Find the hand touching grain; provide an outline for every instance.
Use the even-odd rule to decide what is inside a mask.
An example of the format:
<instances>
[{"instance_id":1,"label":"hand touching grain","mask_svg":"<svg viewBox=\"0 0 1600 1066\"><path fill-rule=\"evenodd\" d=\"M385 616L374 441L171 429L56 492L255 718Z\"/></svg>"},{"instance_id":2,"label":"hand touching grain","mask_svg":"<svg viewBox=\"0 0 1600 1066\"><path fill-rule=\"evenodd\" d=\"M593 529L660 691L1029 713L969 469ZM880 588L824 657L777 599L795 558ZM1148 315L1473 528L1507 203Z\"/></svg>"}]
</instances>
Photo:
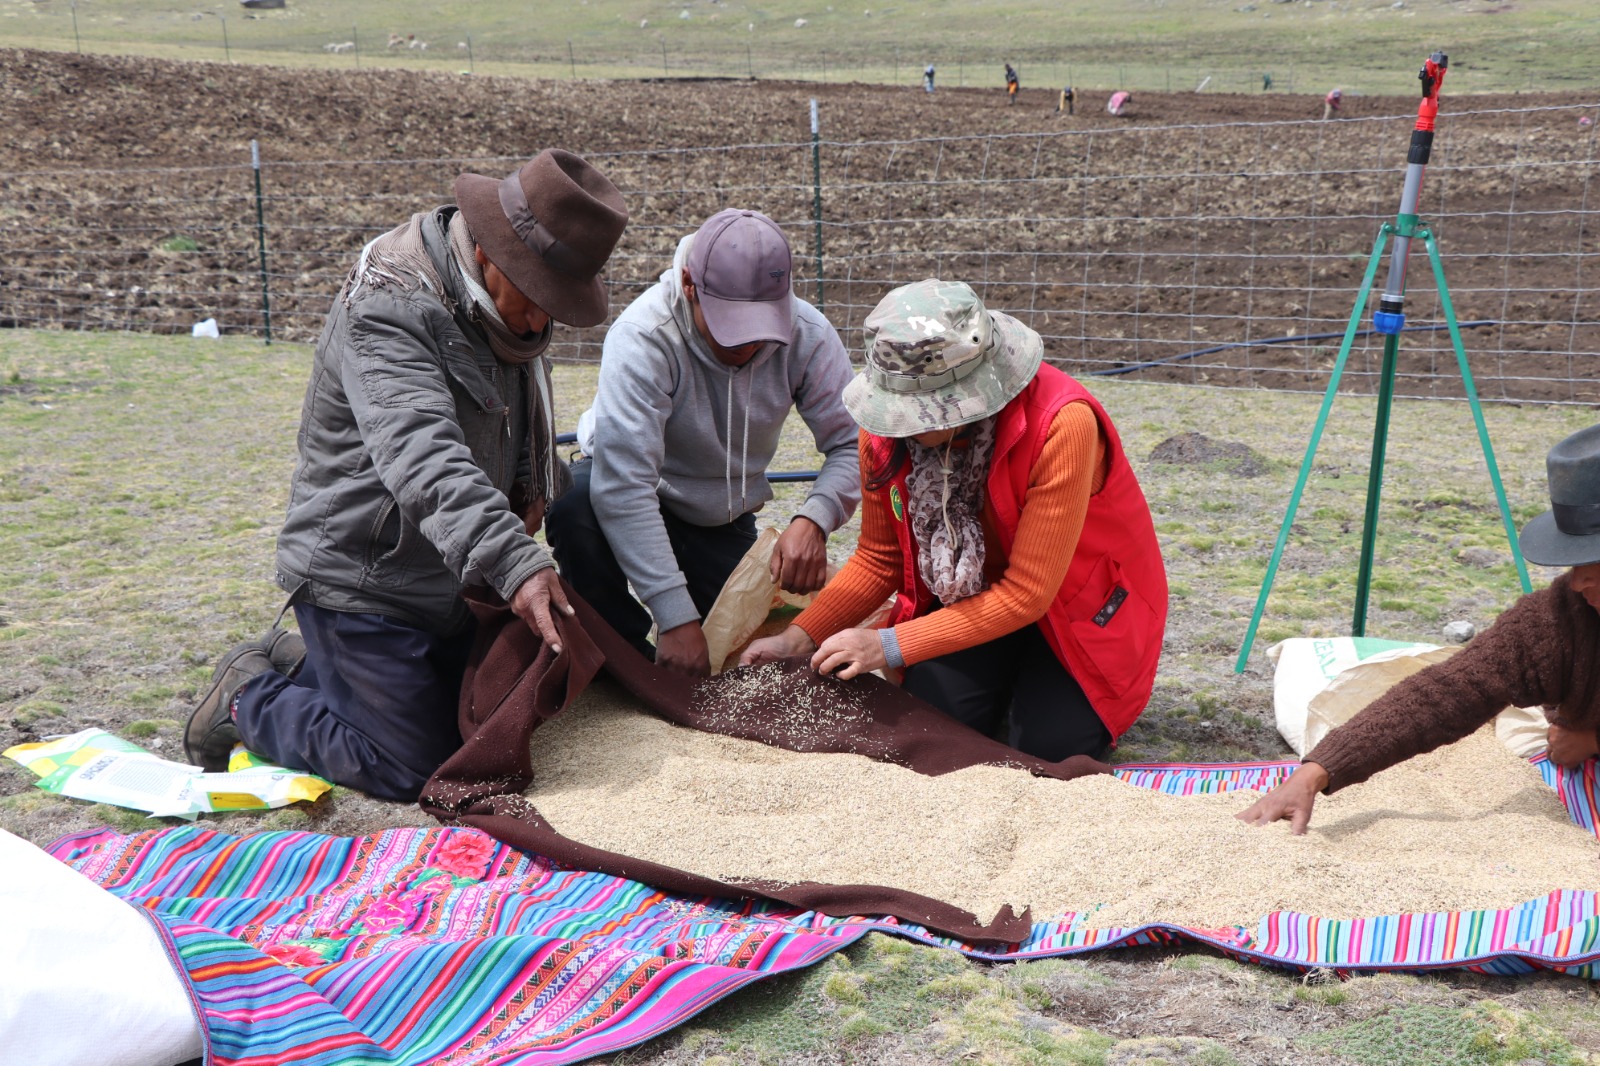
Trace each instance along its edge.
<instances>
[{"instance_id":1,"label":"hand touching grain","mask_svg":"<svg viewBox=\"0 0 1600 1066\"><path fill-rule=\"evenodd\" d=\"M846 680L884 667L886 664L878 629L855 628L841 631L827 638L812 656L811 666L820 673Z\"/></svg>"},{"instance_id":2,"label":"hand touching grain","mask_svg":"<svg viewBox=\"0 0 1600 1066\"><path fill-rule=\"evenodd\" d=\"M1250 825L1263 826L1278 820L1289 820L1293 835L1304 835L1309 823L1317 795L1327 786L1330 777L1320 764L1308 762L1302 764L1291 776L1236 817Z\"/></svg>"},{"instance_id":3,"label":"hand touching grain","mask_svg":"<svg viewBox=\"0 0 1600 1066\"><path fill-rule=\"evenodd\" d=\"M700 622L696 619L658 634L656 660L657 665L677 672L699 677L710 676L709 648Z\"/></svg>"},{"instance_id":4,"label":"hand touching grain","mask_svg":"<svg viewBox=\"0 0 1600 1066\"><path fill-rule=\"evenodd\" d=\"M798 626L790 625L782 633L753 641L740 655L739 666L754 666L786 658L809 654L817 647L808 634Z\"/></svg>"},{"instance_id":5,"label":"hand touching grain","mask_svg":"<svg viewBox=\"0 0 1600 1066\"><path fill-rule=\"evenodd\" d=\"M1575 729L1553 722L1548 729L1548 759L1559 766L1569 769L1575 769L1588 759L1600 753L1600 738L1593 729Z\"/></svg>"}]
</instances>

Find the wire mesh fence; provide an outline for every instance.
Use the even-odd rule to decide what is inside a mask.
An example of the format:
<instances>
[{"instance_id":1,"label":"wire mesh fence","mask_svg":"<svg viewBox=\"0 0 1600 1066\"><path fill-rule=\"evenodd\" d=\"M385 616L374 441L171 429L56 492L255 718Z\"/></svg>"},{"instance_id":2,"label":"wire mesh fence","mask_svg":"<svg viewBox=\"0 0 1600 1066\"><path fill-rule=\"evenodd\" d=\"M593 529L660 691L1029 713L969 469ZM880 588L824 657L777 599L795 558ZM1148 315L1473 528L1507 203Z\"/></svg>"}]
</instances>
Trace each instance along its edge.
<instances>
[{"instance_id":1,"label":"wire mesh fence","mask_svg":"<svg viewBox=\"0 0 1600 1066\"><path fill-rule=\"evenodd\" d=\"M1283 390L1324 388L1376 234L1397 208L1411 116L1359 120L1147 126L908 140L821 142L822 271L813 244L811 142L728 145L590 155L624 191L633 219L608 269L614 315L668 268L677 241L720 207L757 207L781 221L795 246L797 291L821 305L854 351L865 314L891 286L933 275L970 281L991 307L1013 314L1045 336L1048 357L1073 372ZM362 244L418 211L449 200L452 179L464 169L499 176L519 161L509 157L273 162L271 142L262 144L266 272L258 260L257 202L247 154L237 166L10 172L0 190L0 326L188 332L194 320L215 316L227 333L263 333L262 284L266 285L275 337L311 341ZM1600 301L1591 292L1600 267L1600 188L1595 188L1594 105L1455 112L1441 126L1420 209L1437 234L1458 316L1477 385L1487 399L1600 404ZM1402 396L1456 396L1461 387L1434 279L1419 246L1410 269L1408 318L1396 388ZM1344 378L1347 389L1369 389L1377 377L1382 341L1359 339ZM557 358L597 360L605 329L557 331Z\"/></svg>"}]
</instances>

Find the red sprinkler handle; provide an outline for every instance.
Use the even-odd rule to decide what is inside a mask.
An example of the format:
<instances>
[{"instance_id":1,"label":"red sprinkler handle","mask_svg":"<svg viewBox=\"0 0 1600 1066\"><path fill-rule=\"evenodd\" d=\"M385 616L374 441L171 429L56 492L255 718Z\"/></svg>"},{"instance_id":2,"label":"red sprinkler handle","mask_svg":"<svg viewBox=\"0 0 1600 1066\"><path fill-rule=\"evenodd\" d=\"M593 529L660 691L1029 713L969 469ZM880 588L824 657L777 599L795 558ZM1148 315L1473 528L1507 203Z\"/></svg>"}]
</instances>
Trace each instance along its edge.
<instances>
[{"instance_id":1,"label":"red sprinkler handle","mask_svg":"<svg viewBox=\"0 0 1600 1066\"><path fill-rule=\"evenodd\" d=\"M1421 84L1422 100L1419 106L1417 122L1414 129L1420 131L1433 131L1439 105L1438 95L1448 66L1448 58L1443 52L1436 52L1428 58L1418 75Z\"/></svg>"}]
</instances>

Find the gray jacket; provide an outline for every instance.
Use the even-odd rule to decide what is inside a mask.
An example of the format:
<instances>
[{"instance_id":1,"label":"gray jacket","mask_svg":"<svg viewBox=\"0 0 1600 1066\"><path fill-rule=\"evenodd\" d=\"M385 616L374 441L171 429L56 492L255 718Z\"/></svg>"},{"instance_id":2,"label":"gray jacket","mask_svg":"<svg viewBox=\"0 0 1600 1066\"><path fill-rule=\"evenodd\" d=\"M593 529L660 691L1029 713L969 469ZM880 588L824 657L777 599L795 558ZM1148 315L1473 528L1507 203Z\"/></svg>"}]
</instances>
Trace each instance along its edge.
<instances>
[{"instance_id":1,"label":"gray jacket","mask_svg":"<svg viewBox=\"0 0 1600 1066\"><path fill-rule=\"evenodd\" d=\"M496 360L482 331L466 316L466 302L455 292L444 293L456 310L424 287L364 286L338 298L317 344L298 434L298 456L286 519L277 541L276 581L292 598L333 610L376 613L434 632L452 633L468 618L460 592L464 585L488 585L508 601L525 579L554 563L545 548L527 535L508 498L519 475L528 471L531 389L527 374L548 372L540 358L528 367L508 366ZM433 211L423 223L424 245L449 287L454 284L444 231L456 207Z\"/></svg>"},{"instance_id":2,"label":"gray jacket","mask_svg":"<svg viewBox=\"0 0 1600 1066\"><path fill-rule=\"evenodd\" d=\"M594 408L593 467L590 489L592 505L621 568L662 631L699 618L674 555L659 511L664 506L682 520L701 526L719 526L762 508L774 495L764 475L776 452L783 423L792 408L798 409L824 459L818 478L795 515L807 517L829 535L849 518L860 500L856 426L841 402L843 389L854 373L837 331L815 307L796 296L794 332L788 344L768 344L741 369L719 363L696 329L680 281L692 236L682 239L671 268L621 314L606 334Z\"/></svg>"}]
</instances>

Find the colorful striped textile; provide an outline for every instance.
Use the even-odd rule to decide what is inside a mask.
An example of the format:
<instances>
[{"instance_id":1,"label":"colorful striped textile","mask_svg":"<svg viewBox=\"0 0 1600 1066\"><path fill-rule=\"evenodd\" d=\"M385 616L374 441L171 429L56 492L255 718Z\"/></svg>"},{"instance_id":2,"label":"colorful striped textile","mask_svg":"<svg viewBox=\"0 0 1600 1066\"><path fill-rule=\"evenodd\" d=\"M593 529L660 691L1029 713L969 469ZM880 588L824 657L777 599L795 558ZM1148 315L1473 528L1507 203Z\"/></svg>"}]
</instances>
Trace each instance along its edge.
<instances>
[{"instance_id":1,"label":"colorful striped textile","mask_svg":"<svg viewBox=\"0 0 1600 1066\"><path fill-rule=\"evenodd\" d=\"M1131 929L1085 930L1079 923L1090 911L1036 923L1028 940L1003 950L980 949L892 919L834 918L769 903L676 897L626 879L567 869L516 851L471 828L401 829L362 839L274 831L240 839L193 825L124 836L106 829L69 835L50 845L52 854L144 911L157 928L190 987L214 1063L224 1066L370 1066L568 1063L627 1047L673 1028L718 999L764 976L810 965L873 930L892 933L990 960L1034 959L1143 944L1194 942L1242 960L1302 970L1421 970L1457 967L1502 975L1547 969L1589 979L1600 976L1600 892L1567 890L1502 911L1390 916L1342 922L1289 913L1268 914L1255 928L1193 929L1158 923ZM1131 783L1180 795L1270 786L1293 769L1293 763L1216 766L1133 766L1117 771ZM1594 761L1575 773L1541 762L1540 769L1580 824L1594 830L1600 808Z\"/></svg>"}]
</instances>

